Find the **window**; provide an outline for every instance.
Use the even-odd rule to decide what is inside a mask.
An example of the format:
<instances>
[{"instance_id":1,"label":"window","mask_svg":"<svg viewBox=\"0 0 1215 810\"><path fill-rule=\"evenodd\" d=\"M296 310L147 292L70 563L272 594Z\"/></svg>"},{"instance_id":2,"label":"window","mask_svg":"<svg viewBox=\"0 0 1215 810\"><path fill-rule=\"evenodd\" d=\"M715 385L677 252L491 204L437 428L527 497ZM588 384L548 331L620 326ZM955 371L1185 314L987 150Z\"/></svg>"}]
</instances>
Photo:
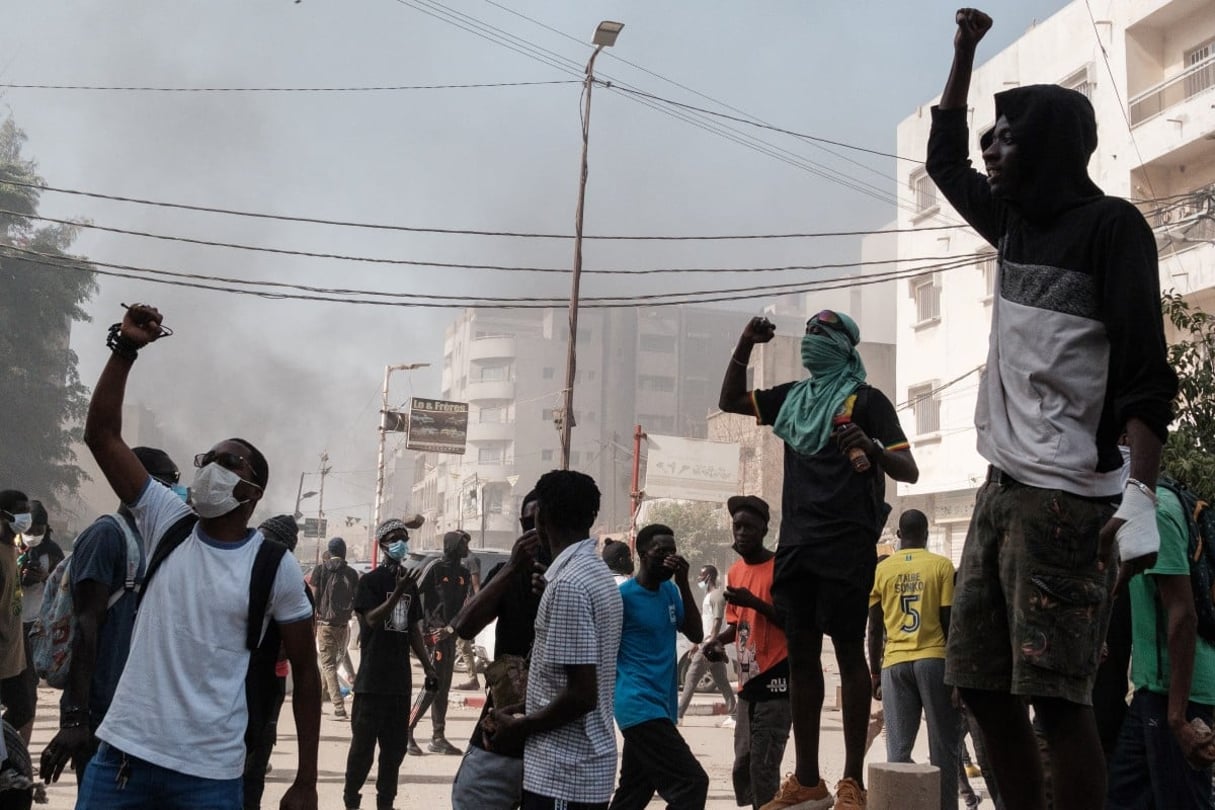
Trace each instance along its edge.
<instances>
[{"instance_id":1,"label":"window","mask_svg":"<svg viewBox=\"0 0 1215 810\"><path fill-rule=\"evenodd\" d=\"M1092 99L1093 84L1089 76L1089 67L1085 66L1062 80L1058 83L1065 88L1078 91L1091 101Z\"/></svg>"},{"instance_id":2,"label":"window","mask_svg":"<svg viewBox=\"0 0 1215 810\"><path fill-rule=\"evenodd\" d=\"M549 379L553 379L555 375L555 368L551 367L544 367L542 371L542 378L547 380Z\"/></svg>"},{"instance_id":3,"label":"window","mask_svg":"<svg viewBox=\"0 0 1215 810\"><path fill-rule=\"evenodd\" d=\"M554 420L555 414L555 409L551 408L547 408L542 410L542 421L550 422Z\"/></svg>"},{"instance_id":4,"label":"window","mask_svg":"<svg viewBox=\"0 0 1215 810\"><path fill-rule=\"evenodd\" d=\"M479 422L483 424L488 423L501 423L505 422L505 409L500 407L484 407L479 409Z\"/></svg>"},{"instance_id":5,"label":"window","mask_svg":"<svg viewBox=\"0 0 1215 810\"><path fill-rule=\"evenodd\" d=\"M922 214L937 208L936 186L924 169L918 169L911 174L909 184L914 201L916 214Z\"/></svg>"},{"instance_id":6,"label":"window","mask_svg":"<svg viewBox=\"0 0 1215 810\"><path fill-rule=\"evenodd\" d=\"M675 377L654 375L640 375L638 379L638 386L639 390L670 392L675 390Z\"/></svg>"},{"instance_id":7,"label":"window","mask_svg":"<svg viewBox=\"0 0 1215 810\"><path fill-rule=\"evenodd\" d=\"M940 319L940 289L933 274L926 274L912 279L910 283L912 296L914 300L916 309L915 316L915 324L926 324Z\"/></svg>"},{"instance_id":8,"label":"window","mask_svg":"<svg viewBox=\"0 0 1215 810\"><path fill-rule=\"evenodd\" d=\"M916 434L921 436L938 432L940 428L940 400L936 390L937 384L933 381L914 386L908 388L908 398L911 402L914 416Z\"/></svg>"},{"instance_id":9,"label":"window","mask_svg":"<svg viewBox=\"0 0 1215 810\"><path fill-rule=\"evenodd\" d=\"M486 365L479 368L479 381L505 381L509 379L510 365Z\"/></svg>"},{"instance_id":10,"label":"window","mask_svg":"<svg viewBox=\"0 0 1215 810\"><path fill-rule=\"evenodd\" d=\"M639 341L641 350L646 351L665 353L675 353L676 344L674 336L655 334L641 334Z\"/></svg>"},{"instance_id":11,"label":"window","mask_svg":"<svg viewBox=\"0 0 1215 810\"><path fill-rule=\"evenodd\" d=\"M550 449L546 449L541 451L541 460L547 462L552 461L554 455L554 451Z\"/></svg>"},{"instance_id":12,"label":"window","mask_svg":"<svg viewBox=\"0 0 1215 810\"><path fill-rule=\"evenodd\" d=\"M982 274L984 286L983 299L989 301L994 297L997 274L998 260L996 252L985 253L984 257L979 263L979 267Z\"/></svg>"},{"instance_id":13,"label":"window","mask_svg":"<svg viewBox=\"0 0 1215 810\"><path fill-rule=\"evenodd\" d=\"M570 466L576 466L579 464L581 456L579 451L570 451Z\"/></svg>"},{"instance_id":14,"label":"window","mask_svg":"<svg viewBox=\"0 0 1215 810\"><path fill-rule=\"evenodd\" d=\"M1205 43L1199 47L1185 53L1184 59L1187 70L1195 71L1186 77L1185 83L1187 99L1207 89L1215 86L1215 39Z\"/></svg>"},{"instance_id":15,"label":"window","mask_svg":"<svg viewBox=\"0 0 1215 810\"><path fill-rule=\"evenodd\" d=\"M500 446L491 446L489 447L483 447L478 450L478 464L501 464L503 459L503 448Z\"/></svg>"}]
</instances>

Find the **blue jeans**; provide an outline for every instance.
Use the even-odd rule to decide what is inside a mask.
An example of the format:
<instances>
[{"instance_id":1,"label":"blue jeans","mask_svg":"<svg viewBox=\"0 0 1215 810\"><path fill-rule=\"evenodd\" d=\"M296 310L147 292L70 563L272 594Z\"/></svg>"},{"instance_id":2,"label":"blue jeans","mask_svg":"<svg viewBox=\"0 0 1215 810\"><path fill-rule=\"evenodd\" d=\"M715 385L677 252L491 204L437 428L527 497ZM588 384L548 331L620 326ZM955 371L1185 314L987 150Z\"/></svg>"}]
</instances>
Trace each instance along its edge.
<instances>
[{"instance_id":1,"label":"blue jeans","mask_svg":"<svg viewBox=\"0 0 1215 810\"><path fill-rule=\"evenodd\" d=\"M1167 697L1140 688L1135 694L1123 724L1113 758L1108 767L1107 810L1207 810L1212 807L1212 775L1210 769L1194 770L1187 765L1167 722ZM1212 720L1213 707L1192 702L1187 705L1187 719L1201 717L1209 726Z\"/></svg>"},{"instance_id":2,"label":"blue jeans","mask_svg":"<svg viewBox=\"0 0 1215 810\"><path fill-rule=\"evenodd\" d=\"M104 741L90 761L79 788L76 810L242 810L242 779L218 780L193 776L170 770L125 754ZM118 784L119 773L125 760L127 767L127 781L123 787Z\"/></svg>"},{"instance_id":3,"label":"blue jeans","mask_svg":"<svg viewBox=\"0 0 1215 810\"><path fill-rule=\"evenodd\" d=\"M958 763L960 752L961 727L957 709L951 703L951 688L945 684L945 660L941 658L927 658L896 664L882 669L881 677L883 704L886 728L888 761L893 762L911 762L911 752L918 734L922 710L927 720L930 762L940 770L942 810L956 810L958 795Z\"/></svg>"}]
</instances>

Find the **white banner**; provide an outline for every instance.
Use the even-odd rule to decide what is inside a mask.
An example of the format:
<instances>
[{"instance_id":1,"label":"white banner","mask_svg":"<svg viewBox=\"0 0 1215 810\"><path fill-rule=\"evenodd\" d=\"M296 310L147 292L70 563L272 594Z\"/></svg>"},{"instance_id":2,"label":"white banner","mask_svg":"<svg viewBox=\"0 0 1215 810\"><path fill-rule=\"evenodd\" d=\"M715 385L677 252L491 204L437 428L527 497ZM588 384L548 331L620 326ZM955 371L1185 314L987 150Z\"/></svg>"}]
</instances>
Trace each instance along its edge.
<instances>
[{"instance_id":1,"label":"white banner","mask_svg":"<svg viewBox=\"0 0 1215 810\"><path fill-rule=\"evenodd\" d=\"M739 448L738 443L727 443L648 434L648 451L644 491L647 498L670 498L721 503L731 496L738 494Z\"/></svg>"}]
</instances>

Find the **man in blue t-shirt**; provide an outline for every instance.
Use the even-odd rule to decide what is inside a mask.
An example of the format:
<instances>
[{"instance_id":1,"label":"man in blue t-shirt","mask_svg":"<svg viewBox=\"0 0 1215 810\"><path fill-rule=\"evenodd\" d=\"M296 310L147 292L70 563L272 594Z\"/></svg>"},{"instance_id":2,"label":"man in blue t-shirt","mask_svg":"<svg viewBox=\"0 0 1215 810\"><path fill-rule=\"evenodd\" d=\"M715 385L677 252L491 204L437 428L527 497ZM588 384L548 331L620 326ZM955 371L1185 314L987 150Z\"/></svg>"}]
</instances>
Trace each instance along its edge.
<instances>
[{"instance_id":1,"label":"man in blue t-shirt","mask_svg":"<svg viewBox=\"0 0 1215 810\"><path fill-rule=\"evenodd\" d=\"M639 566L635 576L619 585L623 604L623 623L618 657L614 701L615 717L624 737L619 785L611 801L610 810L640 810L648 805L655 791L675 810L705 807L709 779L676 728L678 700L676 654L676 630L697 644L703 635L697 604L688 583L688 562L677 554L673 530L666 526L654 523L642 529L635 540Z\"/></svg>"},{"instance_id":2,"label":"man in blue t-shirt","mask_svg":"<svg viewBox=\"0 0 1215 810\"><path fill-rule=\"evenodd\" d=\"M135 618L137 594L133 589L124 593L129 564L135 564L135 583L142 581L146 564L143 544L129 509L121 503L116 514L103 516L87 527L75 541L68 573L72 587L74 631L69 679L60 699L60 729L42 757L41 776L55 781L69 761L79 781L99 744L95 734L105 716L127 659ZM162 449L135 446L132 451L150 476L184 496L185 488L179 485L179 468ZM137 559L128 560L127 530L136 540Z\"/></svg>"}]
</instances>

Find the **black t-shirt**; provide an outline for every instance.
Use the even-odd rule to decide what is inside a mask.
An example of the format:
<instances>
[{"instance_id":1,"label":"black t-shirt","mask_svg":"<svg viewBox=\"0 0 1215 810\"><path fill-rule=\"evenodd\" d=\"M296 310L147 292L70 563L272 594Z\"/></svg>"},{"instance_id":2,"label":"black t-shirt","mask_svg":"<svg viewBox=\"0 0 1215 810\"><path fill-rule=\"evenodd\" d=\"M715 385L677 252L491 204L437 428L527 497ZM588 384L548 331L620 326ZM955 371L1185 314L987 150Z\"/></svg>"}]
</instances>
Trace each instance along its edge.
<instances>
[{"instance_id":1,"label":"black t-shirt","mask_svg":"<svg viewBox=\"0 0 1215 810\"><path fill-rule=\"evenodd\" d=\"M531 584L531 571L526 569L517 573L516 582L500 599L495 632L495 656L512 655L525 657L529 655L534 639L534 625L541 596L534 593ZM493 707L492 695L487 697L483 710L470 739L470 744L479 748L485 748L481 723ZM490 570L483 583L483 588L500 574L506 563L500 563ZM521 745L517 751L494 749L495 753L521 758L524 752Z\"/></svg>"},{"instance_id":2,"label":"black t-shirt","mask_svg":"<svg viewBox=\"0 0 1215 810\"><path fill-rule=\"evenodd\" d=\"M395 566L383 565L359 579L355 600L355 611L359 618L361 658L353 687L356 693L409 695L411 691L409 629L423 617L417 587L410 582L390 615L373 625L366 621L366 613L386 602L396 586Z\"/></svg>"},{"instance_id":3,"label":"black t-shirt","mask_svg":"<svg viewBox=\"0 0 1215 810\"><path fill-rule=\"evenodd\" d=\"M855 550L873 556L883 518L885 479L875 464L867 473L856 473L834 439L830 439L818 453L806 456L786 444L784 456L784 478L779 546L803 546L821 551L822 561L833 571L832 560L842 553L851 563ZM870 437L892 450L905 449L908 445L893 406L884 394L871 386L863 385L843 404L844 413ZM754 391L760 424L773 425L794 383L790 382L771 389Z\"/></svg>"},{"instance_id":4,"label":"black t-shirt","mask_svg":"<svg viewBox=\"0 0 1215 810\"><path fill-rule=\"evenodd\" d=\"M471 590L471 577L467 568L461 563L442 558L432 568L426 578L426 582L422 597L426 623L428 628L444 627L455 617L464 604Z\"/></svg>"}]
</instances>

